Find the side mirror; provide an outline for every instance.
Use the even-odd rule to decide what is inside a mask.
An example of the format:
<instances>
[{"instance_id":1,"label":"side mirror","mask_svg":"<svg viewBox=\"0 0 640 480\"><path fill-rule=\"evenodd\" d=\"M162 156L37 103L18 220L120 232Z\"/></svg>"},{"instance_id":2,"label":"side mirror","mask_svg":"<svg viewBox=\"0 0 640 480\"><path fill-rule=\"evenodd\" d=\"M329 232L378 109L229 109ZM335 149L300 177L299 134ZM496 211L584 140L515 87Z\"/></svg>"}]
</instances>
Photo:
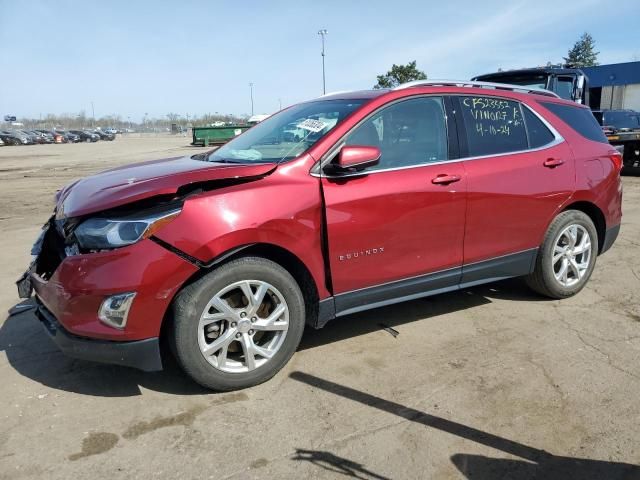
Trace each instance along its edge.
<instances>
[{"instance_id":1,"label":"side mirror","mask_svg":"<svg viewBox=\"0 0 640 480\"><path fill-rule=\"evenodd\" d=\"M357 146L343 146L339 153L338 153L336 165L340 170L361 170L367 167L378 164L382 153L378 147L370 146Z\"/></svg>"}]
</instances>

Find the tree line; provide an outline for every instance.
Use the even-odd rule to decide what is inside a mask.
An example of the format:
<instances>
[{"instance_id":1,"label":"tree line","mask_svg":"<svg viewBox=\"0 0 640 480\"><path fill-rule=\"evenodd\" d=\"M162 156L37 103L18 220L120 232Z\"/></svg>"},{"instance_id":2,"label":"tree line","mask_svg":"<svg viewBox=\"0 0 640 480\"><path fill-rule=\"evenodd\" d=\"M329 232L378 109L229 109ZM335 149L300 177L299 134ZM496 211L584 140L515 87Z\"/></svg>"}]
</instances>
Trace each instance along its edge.
<instances>
[{"instance_id":1,"label":"tree line","mask_svg":"<svg viewBox=\"0 0 640 480\"><path fill-rule=\"evenodd\" d=\"M169 128L174 123L185 127L207 125L220 121L224 122L241 123L247 119L233 115L207 114L196 116L184 116L171 112L162 117L149 117L145 115L141 121L136 122L117 114L106 115L94 118L83 111L76 113L48 114L37 118L19 117L18 122L24 124L26 128L36 128L51 129L56 128L77 129L103 127L114 127L118 129L130 128L137 131L157 131Z\"/></svg>"}]
</instances>

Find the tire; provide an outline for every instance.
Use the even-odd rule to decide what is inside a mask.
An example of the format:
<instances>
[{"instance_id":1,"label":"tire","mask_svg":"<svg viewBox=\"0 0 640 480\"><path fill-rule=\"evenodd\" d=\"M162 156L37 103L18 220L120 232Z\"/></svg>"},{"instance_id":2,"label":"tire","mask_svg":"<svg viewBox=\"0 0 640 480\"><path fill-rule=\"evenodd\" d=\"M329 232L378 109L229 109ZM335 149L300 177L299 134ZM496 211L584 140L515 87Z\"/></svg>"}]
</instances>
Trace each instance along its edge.
<instances>
[{"instance_id":1,"label":"tire","mask_svg":"<svg viewBox=\"0 0 640 480\"><path fill-rule=\"evenodd\" d=\"M553 221L549 227L539 251L533 273L526 277L526 281L530 288L542 295L555 299L561 299L570 297L578 293L587 283L594 269L598 252L598 236L597 231L591 219L585 213L575 210L569 210L559 214ZM586 255L586 243L582 244L586 234L588 237L588 242L590 246ZM573 240L573 247L571 238L574 231L577 237ZM567 274L563 275L565 265ZM574 260L573 265L570 258Z\"/></svg>"},{"instance_id":2,"label":"tire","mask_svg":"<svg viewBox=\"0 0 640 480\"><path fill-rule=\"evenodd\" d=\"M222 265L180 291L172 304L173 324L170 330L170 343L179 364L190 377L204 387L218 391L227 391L245 388L262 383L274 376L290 359L299 345L305 325L305 306L303 294L295 279L281 266L269 260L258 257L243 257ZM245 294L247 285L254 297L252 306ZM254 350L254 345L271 356L264 355ZM261 290L264 301L258 301ZM254 354L247 354L247 344L250 349ZM268 325L271 318L278 320ZM219 347L221 341L227 347Z\"/></svg>"}]
</instances>

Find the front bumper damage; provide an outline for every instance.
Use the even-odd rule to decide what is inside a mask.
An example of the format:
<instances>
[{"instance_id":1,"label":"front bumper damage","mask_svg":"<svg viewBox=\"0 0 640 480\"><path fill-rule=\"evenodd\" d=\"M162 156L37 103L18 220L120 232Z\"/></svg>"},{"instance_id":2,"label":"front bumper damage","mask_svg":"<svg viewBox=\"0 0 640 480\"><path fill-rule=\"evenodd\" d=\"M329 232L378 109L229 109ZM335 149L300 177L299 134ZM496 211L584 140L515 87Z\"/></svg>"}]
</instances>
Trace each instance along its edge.
<instances>
[{"instance_id":1,"label":"front bumper damage","mask_svg":"<svg viewBox=\"0 0 640 480\"><path fill-rule=\"evenodd\" d=\"M75 358L132 367L147 371L162 370L159 343L160 331L163 319L175 294L198 268L167 249L148 239L129 246L107 251L80 254L65 242L64 234L52 218L45 226L32 251L35 259L17 283L20 298L29 298L35 292L37 306L36 315L52 339L65 354ZM130 309L126 326L120 329L106 324L99 319L99 309L105 299L113 295L133 291L137 293Z\"/></svg>"},{"instance_id":2,"label":"front bumper damage","mask_svg":"<svg viewBox=\"0 0 640 480\"><path fill-rule=\"evenodd\" d=\"M134 341L109 341L80 337L67 332L42 303L38 302L35 312L38 319L42 322L44 329L52 340L65 355L74 358L96 362L131 367L150 372L162 370L162 363L159 342L157 337Z\"/></svg>"}]
</instances>

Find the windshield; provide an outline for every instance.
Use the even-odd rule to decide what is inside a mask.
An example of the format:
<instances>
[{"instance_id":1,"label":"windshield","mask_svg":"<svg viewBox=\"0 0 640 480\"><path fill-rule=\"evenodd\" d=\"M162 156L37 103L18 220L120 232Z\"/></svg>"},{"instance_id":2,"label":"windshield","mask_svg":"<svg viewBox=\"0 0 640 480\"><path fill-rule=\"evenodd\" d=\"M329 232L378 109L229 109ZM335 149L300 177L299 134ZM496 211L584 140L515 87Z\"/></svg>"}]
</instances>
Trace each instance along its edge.
<instances>
[{"instance_id":1,"label":"windshield","mask_svg":"<svg viewBox=\"0 0 640 480\"><path fill-rule=\"evenodd\" d=\"M297 157L308 149L357 108L364 103L364 100L343 99L339 100L323 100L299 104L285 110L252 127L248 131L204 158L208 161L217 162L246 163L281 162Z\"/></svg>"},{"instance_id":2,"label":"windshield","mask_svg":"<svg viewBox=\"0 0 640 480\"><path fill-rule=\"evenodd\" d=\"M607 126L611 126L617 129L640 129L640 114L637 112L604 112L604 124Z\"/></svg>"},{"instance_id":3,"label":"windshield","mask_svg":"<svg viewBox=\"0 0 640 480\"><path fill-rule=\"evenodd\" d=\"M497 83L503 83L528 87L547 89L548 75L544 74L515 75L513 74L493 74L491 75L486 75L479 77L479 80Z\"/></svg>"}]
</instances>

